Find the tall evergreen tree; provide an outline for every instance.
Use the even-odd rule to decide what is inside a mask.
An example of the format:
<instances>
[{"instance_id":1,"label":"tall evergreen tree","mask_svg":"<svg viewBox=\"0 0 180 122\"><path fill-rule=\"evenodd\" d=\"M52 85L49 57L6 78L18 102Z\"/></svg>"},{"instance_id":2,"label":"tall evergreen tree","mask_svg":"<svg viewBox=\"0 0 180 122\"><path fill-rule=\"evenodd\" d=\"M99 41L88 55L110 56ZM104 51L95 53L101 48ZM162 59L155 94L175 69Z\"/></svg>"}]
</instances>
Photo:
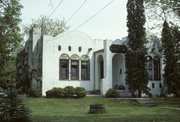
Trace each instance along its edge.
<instances>
[{"instance_id":1,"label":"tall evergreen tree","mask_svg":"<svg viewBox=\"0 0 180 122\"><path fill-rule=\"evenodd\" d=\"M177 57L175 51L175 43L173 35L167 22L165 21L164 21L162 33L162 40L163 52L165 68L164 69L164 74L165 82L167 83L168 89L170 93L174 93L177 97L178 96L180 95L180 83L178 69L177 65L178 65L177 61Z\"/></svg>"},{"instance_id":2,"label":"tall evergreen tree","mask_svg":"<svg viewBox=\"0 0 180 122\"><path fill-rule=\"evenodd\" d=\"M22 39L21 37L19 25L20 21L21 21L19 15L20 17L20 11L22 7L19 2L19 0L0 0L0 40L0 87L7 88L7 80L15 80L15 54L16 50L20 43Z\"/></svg>"},{"instance_id":3,"label":"tall evergreen tree","mask_svg":"<svg viewBox=\"0 0 180 122\"><path fill-rule=\"evenodd\" d=\"M138 91L138 96L140 97L142 92L147 92L148 87L147 86L148 81L147 78L147 72L145 68L146 56L145 58L146 52L145 44L146 42L146 37L144 25L145 23L145 19L143 2L145 2L142 0L128 0L127 7L127 11L128 13L127 18L128 36L129 41L128 42L129 50L126 55L126 68L127 74L126 81L129 85L129 89L133 91Z\"/></svg>"}]
</instances>

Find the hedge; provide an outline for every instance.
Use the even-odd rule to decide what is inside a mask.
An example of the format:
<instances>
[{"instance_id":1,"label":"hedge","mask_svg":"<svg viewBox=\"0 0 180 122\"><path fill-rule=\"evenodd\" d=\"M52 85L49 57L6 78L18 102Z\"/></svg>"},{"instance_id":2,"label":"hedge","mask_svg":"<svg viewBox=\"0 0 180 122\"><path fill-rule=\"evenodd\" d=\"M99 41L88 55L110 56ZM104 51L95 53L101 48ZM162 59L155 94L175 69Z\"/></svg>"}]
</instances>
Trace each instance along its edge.
<instances>
[{"instance_id":1,"label":"hedge","mask_svg":"<svg viewBox=\"0 0 180 122\"><path fill-rule=\"evenodd\" d=\"M51 89L47 91L46 92L46 97L51 98L81 98L86 96L86 90L82 87L77 87L75 88L71 86L67 86L64 88L56 88L56 87Z\"/></svg>"}]
</instances>

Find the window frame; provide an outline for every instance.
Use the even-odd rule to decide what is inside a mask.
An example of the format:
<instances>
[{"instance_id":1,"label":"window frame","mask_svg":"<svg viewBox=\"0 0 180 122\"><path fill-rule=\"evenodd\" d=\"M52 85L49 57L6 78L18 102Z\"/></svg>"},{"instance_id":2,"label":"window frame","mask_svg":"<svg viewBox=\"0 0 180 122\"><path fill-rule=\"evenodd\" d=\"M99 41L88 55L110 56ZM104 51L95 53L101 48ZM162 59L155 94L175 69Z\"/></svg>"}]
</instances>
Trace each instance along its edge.
<instances>
[{"instance_id":1,"label":"window frame","mask_svg":"<svg viewBox=\"0 0 180 122\"><path fill-rule=\"evenodd\" d=\"M90 80L90 61L88 60L81 60L81 80ZM87 78L83 78L83 76L82 72L83 68L82 69L83 62L86 62L86 65L87 69L86 67L87 72L86 76L87 74ZM85 68L84 67L84 69L85 69Z\"/></svg>"},{"instance_id":2,"label":"window frame","mask_svg":"<svg viewBox=\"0 0 180 122\"><path fill-rule=\"evenodd\" d=\"M59 59L59 80L69 80L69 71L70 73L69 68L69 56L68 55L64 53L63 55L62 53ZM66 70L67 74L67 78L62 78L61 73L62 68L61 67L61 61L67 61L67 72Z\"/></svg>"}]
</instances>

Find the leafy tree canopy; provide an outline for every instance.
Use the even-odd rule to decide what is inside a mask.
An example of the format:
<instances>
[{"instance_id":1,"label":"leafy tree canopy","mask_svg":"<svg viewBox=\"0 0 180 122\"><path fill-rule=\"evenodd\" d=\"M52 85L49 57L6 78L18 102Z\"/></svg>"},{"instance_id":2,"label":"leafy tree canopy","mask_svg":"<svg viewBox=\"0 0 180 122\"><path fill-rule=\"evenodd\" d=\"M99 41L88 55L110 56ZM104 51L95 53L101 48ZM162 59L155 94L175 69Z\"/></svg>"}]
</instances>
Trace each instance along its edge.
<instances>
[{"instance_id":1,"label":"leafy tree canopy","mask_svg":"<svg viewBox=\"0 0 180 122\"><path fill-rule=\"evenodd\" d=\"M56 20L48 18L50 17L45 16L41 16L41 17L37 19L33 19L32 22L32 24L30 25L24 25L23 29L25 34L28 34L30 29L35 24L43 25L43 34L47 35L56 36L61 33L69 29L70 27L66 25L66 23L64 19L60 20Z\"/></svg>"},{"instance_id":2,"label":"leafy tree canopy","mask_svg":"<svg viewBox=\"0 0 180 122\"><path fill-rule=\"evenodd\" d=\"M19 22L20 24L21 20L19 16L21 15L20 11L22 7L22 6L19 2L19 0L0 0L0 38L0 77L0 83L1 81L0 87L1 87L5 88L7 84L6 81L9 80L14 80L15 69L15 56L17 52L17 47L19 47L22 40L22 37L20 33ZM13 63L14 65L12 65Z\"/></svg>"},{"instance_id":3,"label":"leafy tree canopy","mask_svg":"<svg viewBox=\"0 0 180 122\"><path fill-rule=\"evenodd\" d=\"M138 91L138 96L140 97L142 92L146 92L148 91L147 82L148 84L147 77L147 73L145 68L145 64L146 58L145 59L146 51L145 45L146 41L146 37L144 25L146 20L145 20L143 0L128 0L127 7L127 11L128 13L127 18L128 36L129 42L128 40L128 45L130 50L126 53L126 74L127 72L126 82L128 83L129 87L129 89L135 92L136 91Z\"/></svg>"},{"instance_id":4,"label":"leafy tree canopy","mask_svg":"<svg viewBox=\"0 0 180 122\"><path fill-rule=\"evenodd\" d=\"M153 31L159 36L161 36L159 32L161 32L158 30L161 30L163 26L162 26L164 21L167 21L170 26L179 26L180 24L180 2L177 0L145 0L145 4L146 16L147 20L148 20L146 25L149 30L149 31Z\"/></svg>"}]
</instances>

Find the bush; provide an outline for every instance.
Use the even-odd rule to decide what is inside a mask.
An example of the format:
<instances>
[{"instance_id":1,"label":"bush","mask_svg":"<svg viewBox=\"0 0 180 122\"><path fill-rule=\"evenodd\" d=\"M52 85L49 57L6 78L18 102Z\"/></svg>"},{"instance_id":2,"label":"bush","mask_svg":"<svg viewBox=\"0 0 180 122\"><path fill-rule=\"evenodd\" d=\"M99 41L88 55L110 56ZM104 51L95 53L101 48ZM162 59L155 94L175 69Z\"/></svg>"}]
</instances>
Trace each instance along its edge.
<instances>
[{"instance_id":1,"label":"bush","mask_svg":"<svg viewBox=\"0 0 180 122\"><path fill-rule=\"evenodd\" d=\"M10 95L2 99L1 101L0 118L1 122L25 122L30 121L30 110L25 106L27 105L23 104L21 99L18 99L18 95L14 85L9 85L9 91Z\"/></svg>"},{"instance_id":2,"label":"bush","mask_svg":"<svg viewBox=\"0 0 180 122\"><path fill-rule=\"evenodd\" d=\"M36 97L34 98L41 97L42 96L40 91L29 89L27 92L28 97Z\"/></svg>"},{"instance_id":3,"label":"bush","mask_svg":"<svg viewBox=\"0 0 180 122\"><path fill-rule=\"evenodd\" d=\"M110 89L106 92L105 97L110 98L114 98L118 97L118 92L114 89Z\"/></svg>"},{"instance_id":4,"label":"bush","mask_svg":"<svg viewBox=\"0 0 180 122\"><path fill-rule=\"evenodd\" d=\"M81 87L76 87L75 90L75 94L77 98L85 97L86 96L86 92L85 88Z\"/></svg>"},{"instance_id":5,"label":"bush","mask_svg":"<svg viewBox=\"0 0 180 122\"><path fill-rule=\"evenodd\" d=\"M75 93L75 88L71 86L66 86L64 89L64 97L69 98L70 98L74 97Z\"/></svg>"},{"instance_id":6,"label":"bush","mask_svg":"<svg viewBox=\"0 0 180 122\"><path fill-rule=\"evenodd\" d=\"M46 93L46 97L51 98L63 98L64 96L64 90L61 88L54 88L52 89L47 91Z\"/></svg>"}]
</instances>

